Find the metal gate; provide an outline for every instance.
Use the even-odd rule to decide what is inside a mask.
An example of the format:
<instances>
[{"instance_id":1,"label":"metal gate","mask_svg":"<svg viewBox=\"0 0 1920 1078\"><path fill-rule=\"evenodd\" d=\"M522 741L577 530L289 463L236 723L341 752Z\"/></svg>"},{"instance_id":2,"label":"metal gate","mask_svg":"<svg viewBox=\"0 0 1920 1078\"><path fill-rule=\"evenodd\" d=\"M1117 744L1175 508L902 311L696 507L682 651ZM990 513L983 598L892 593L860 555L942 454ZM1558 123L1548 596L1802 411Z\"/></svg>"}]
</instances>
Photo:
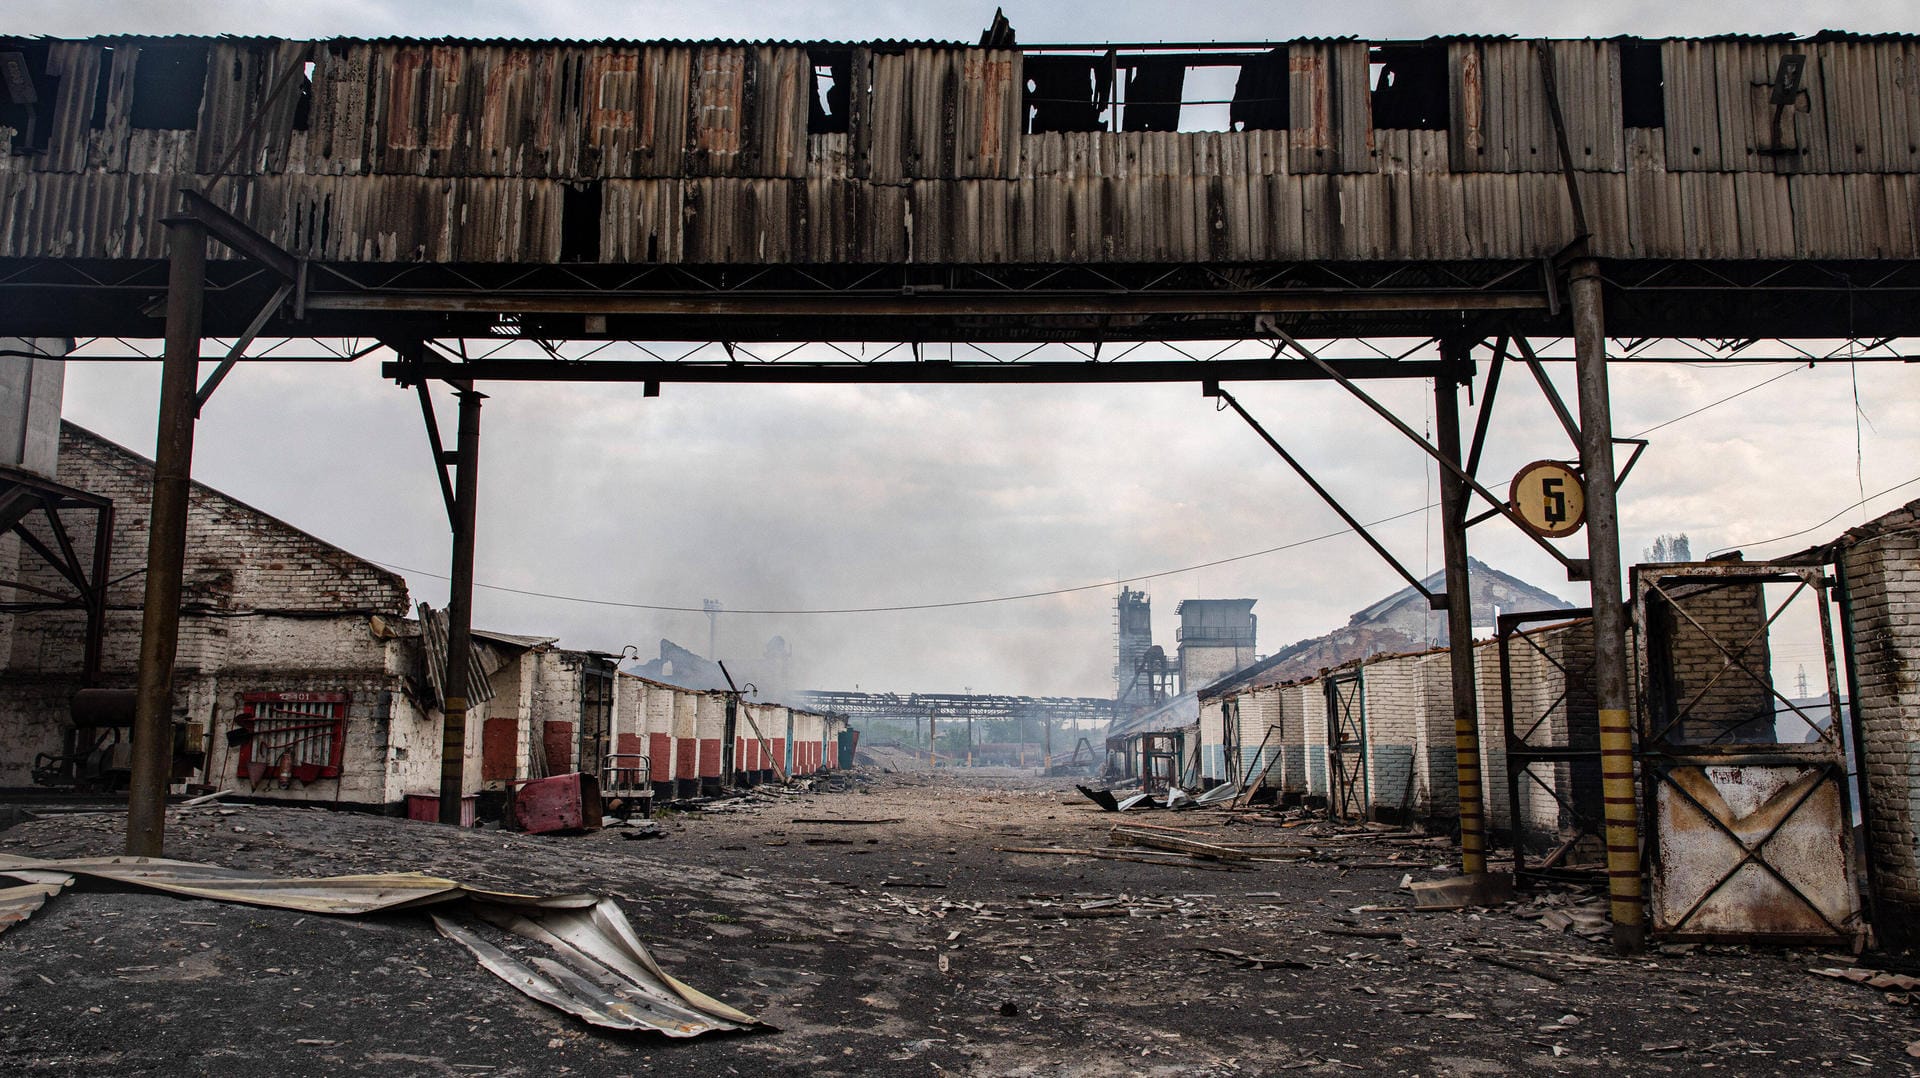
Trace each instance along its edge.
<instances>
[{"instance_id":1,"label":"metal gate","mask_svg":"<svg viewBox=\"0 0 1920 1078\"><path fill-rule=\"evenodd\" d=\"M1729 563L1636 566L1633 576L1635 623L1642 655L1640 742L1642 791L1649 820L1650 920L1654 933L1675 938L1740 938L1833 943L1853 940L1864 932L1855 867L1843 723L1828 590L1832 584L1823 567ZM1788 698L1773 683L1773 639L1789 613L1802 625L1818 625L1818 657L1825 665L1825 694Z\"/></svg>"},{"instance_id":2,"label":"metal gate","mask_svg":"<svg viewBox=\"0 0 1920 1078\"><path fill-rule=\"evenodd\" d=\"M1598 721L1594 688L1594 650L1591 624L1567 629L1550 638L1523 629L1530 624L1591 619L1590 608L1500 614L1495 622L1506 752L1506 785L1515 852L1514 873L1517 883L1541 880L1587 883L1604 881L1604 841ZM1536 662L1544 665L1545 686L1519 672Z\"/></svg>"},{"instance_id":3,"label":"metal gate","mask_svg":"<svg viewBox=\"0 0 1920 1078\"><path fill-rule=\"evenodd\" d=\"M1335 818L1370 819L1370 798L1367 775L1365 702L1363 667L1351 671L1329 675L1324 679L1327 705L1328 739L1329 814Z\"/></svg>"}]
</instances>

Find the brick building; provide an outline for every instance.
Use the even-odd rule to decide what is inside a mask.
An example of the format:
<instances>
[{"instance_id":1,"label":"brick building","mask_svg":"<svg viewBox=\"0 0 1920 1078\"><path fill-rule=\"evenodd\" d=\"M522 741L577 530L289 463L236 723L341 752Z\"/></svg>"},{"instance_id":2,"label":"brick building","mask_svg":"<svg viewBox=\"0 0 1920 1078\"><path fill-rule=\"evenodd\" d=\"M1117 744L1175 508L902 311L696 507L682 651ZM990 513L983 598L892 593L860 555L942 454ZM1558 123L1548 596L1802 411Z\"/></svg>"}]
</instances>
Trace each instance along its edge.
<instances>
[{"instance_id":1,"label":"brick building","mask_svg":"<svg viewBox=\"0 0 1920 1078\"><path fill-rule=\"evenodd\" d=\"M1912 946L1920 937L1920 861L1920 725L1920 531L1920 500L1844 534L1826 550L1838 561L1848 599L1866 827L1869 870L1875 900L1876 928L1884 942Z\"/></svg>"},{"instance_id":2,"label":"brick building","mask_svg":"<svg viewBox=\"0 0 1920 1078\"><path fill-rule=\"evenodd\" d=\"M187 749L205 752L202 779L213 785L285 799L386 805L438 786L439 714L423 705L416 629L409 621L404 579L200 483L192 488L175 688L176 719L190 730ZM4 669L0 669L0 786L26 786L35 755L71 748L69 701L82 685L80 673L86 620L79 610L0 614ZM61 483L112 499L116 512L100 686L131 688L136 674L153 466L151 461L69 422L59 427L58 475ZM15 547L5 553L18 567L9 575L30 587L55 589L59 582L50 566Z\"/></svg>"},{"instance_id":3,"label":"brick building","mask_svg":"<svg viewBox=\"0 0 1920 1078\"><path fill-rule=\"evenodd\" d=\"M184 780L263 799L401 811L409 798L437 796L440 773L445 614L420 606L414 618L402 577L197 482L192 488L174 700L183 756L176 773ZM496 814L515 781L578 770L597 774L612 754L644 754L655 789L683 791L836 767L845 719L760 700L729 707L728 695L618 674L609 653L562 648L554 638L475 630L469 660L474 671L464 784L484 817ZM75 730L71 702L82 687L87 614L78 609L0 612L0 788L30 786L37 757L68 755L100 736L122 772L127 757L124 732ZM42 476L57 469L60 484L111 499L119 523L110 543L103 654L95 687L131 689L136 679L153 462L76 425L63 422L38 459ZM0 577L34 589L59 590L54 568L15 539L0 540ZM25 526L49 547L58 541L31 519ZM81 563L93 556L87 536L74 533Z\"/></svg>"}]
</instances>

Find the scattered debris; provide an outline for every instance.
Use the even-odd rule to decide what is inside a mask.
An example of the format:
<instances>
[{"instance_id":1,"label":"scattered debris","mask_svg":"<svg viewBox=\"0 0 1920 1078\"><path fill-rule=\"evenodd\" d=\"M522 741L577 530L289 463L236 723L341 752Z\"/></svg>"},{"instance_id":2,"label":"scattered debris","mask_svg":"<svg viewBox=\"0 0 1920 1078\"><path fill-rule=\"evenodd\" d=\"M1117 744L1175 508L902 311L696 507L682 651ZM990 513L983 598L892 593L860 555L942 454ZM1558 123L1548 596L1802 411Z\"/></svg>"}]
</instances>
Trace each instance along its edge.
<instances>
[{"instance_id":1,"label":"scattered debris","mask_svg":"<svg viewBox=\"0 0 1920 1078\"><path fill-rule=\"evenodd\" d=\"M1558 984L1564 982L1565 976L1540 966L1524 963L1489 954L1473 953L1470 957L1481 962L1512 970Z\"/></svg>"},{"instance_id":2,"label":"scattered debris","mask_svg":"<svg viewBox=\"0 0 1920 1078\"><path fill-rule=\"evenodd\" d=\"M1295 959L1253 955L1233 949L1216 947L1197 948L1202 952L1229 959L1244 969L1264 970L1281 969L1299 969L1304 970L1316 968L1314 964Z\"/></svg>"},{"instance_id":3,"label":"scattered debris","mask_svg":"<svg viewBox=\"0 0 1920 1078\"><path fill-rule=\"evenodd\" d=\"M1227 783L1211 788L1194 798L1194 804L1198 806L1206 806L1230 801L1239 795L1241 788L1237 784Z\"/></svg>"},{"instance_id":4,"label":"scattered debris","mask_svg":"<svg viewBox=\"0 0 1920 1078\"><path fill-rule=\"evenodd\" d=\"M1503 873L1484 873L1473 876L1459 876L1436 881L1414 881L1410 887L1414 900L1414 909L1422 911L1442 911L1462 909L1472 906L1493 906L1511 901L1513 897L1513 881L1510 875Z\"/></svg>"},{"instance_id":5,"label":"scattered debris","mask_svg":"<svg viewBox=\"0 0 1920 1078\"><path fill-rule=\"evenodd\" d=\"M1253 855L1241 849L1143 829L1117 826L1109 833L1109 845L1117 847L1142 846L1220 861L1250 861Z\"/></svg>"},{"instance_id":6,"label":"scattered debris","mask_svg":"<svg viewBox=\"0 0 1920 1078\"><path fill-rule=\"evenodd\" d=\"M1872 988L1888 991L1910 992L1920 987L1920 979L1903 974L1891 973L1853 967L1845 968L1832 967L1828 968L1815 968L1808 971L1814 975L1853 982Z\"/></svg>"},{"instance_id":7,"label":"scattered debris","mask_svg":"<svg viewBox=\"0 0 1920 1078\"><path fill-rule=\"evenodd\" d=\"M677 1039L718 1031L736 1031L761 1025L756 1019L691 988L661 971L613 900L593 897L590 906L555 908L517 903L474 902L471 910L477 918L516 936L545 943L559 960L534 956L527 964L483 938L472 926L435 912L431 918L440 933L470 949L483 966L527 996L598 1026L615 1029L656 1031Z\"/></svg>"},{"instance_id":8,"label":"scattered debris","mask_svg":"<svg viewBox=\"0 0 1920 1078\"><path fill-rule=\"evenodd\" d=\"M1113 793L1107 789L1096 790L1084 785L1076 784L1076 788L1089 799L1093 801L1105 811L1114 812L1120 811L1118 802Z\"/></svg>"},{"instance_id":9,"label":"scattered debris","mask_svg":"<svg viewBox=\"0 0 1920 1078\"><path fill-rule=\"evenodd\" d=\"M0 855L0 875L24 880L41 891L41 903L80 878L189 898L337 916L385 913L433 906L432 918L441 933L469 948L486 968L528 996L603 1028L657 1031L674 1038L761 1026L758 1020L707 996L667 975L650 956L617 905L609 899L587 894L544 896L486 890L415 872L308 878L278 878L194 862L130 857L47 860ZM549 947L558 958L533 957L528 964L483 938L473 926L450 916L457 911Z\"/></svg>"}]
</instances>

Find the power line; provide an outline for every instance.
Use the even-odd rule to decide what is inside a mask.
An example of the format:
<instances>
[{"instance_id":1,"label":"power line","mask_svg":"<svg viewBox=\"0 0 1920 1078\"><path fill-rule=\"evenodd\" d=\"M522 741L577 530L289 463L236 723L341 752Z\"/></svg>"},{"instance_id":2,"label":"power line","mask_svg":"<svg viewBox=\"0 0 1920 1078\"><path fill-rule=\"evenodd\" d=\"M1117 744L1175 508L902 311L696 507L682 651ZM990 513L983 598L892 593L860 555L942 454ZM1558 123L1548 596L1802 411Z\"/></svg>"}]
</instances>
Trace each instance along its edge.
<instances>
[{"instance_id":1,"label":"power line","mask_svg":"<svg viewBox=\"0 0 1920 1078\"><path fill-rule=\"evenodd\" d=\"M802 609L732 609L727 613L784 616L886 613L958 608L1049 597L1114 587L1122 584L1178 575L1273 554L1350 534L1351 529L1343 528L1274 547L1179 568L1134 575L1097 583L1047 590L974 599L929 603L863 607ZM474 588L511 594L617 608L667 612L703 613L704 607L655 604L598 599L507 587L476 582ZM1369 522L1367 526L1373 527L1425 512L1433 506L1422 506ZM383 562L374 562L383 567L399 572L446 580L445 575Z\"/></svg>"},{"instance_id":2,"label":"power line","mask_svg":"<svg viewBox=\"0 0 1920 1078\"><path fill-rule=\"evenodd\" d=\"M1811 369L1811 363L1801 365L1796 361L1796 365L1780 373L1703 406L1640 431L1629 437L1642 438L1648 434L1702 413L1802 370Z\"/></svg>"},{"instance_id":3,"label":"power line","mask_svg":"<svg viewBox=\"0 0 1920 1078\"><path fill-rule=\"evenodd\" d=\"M1824 527L1848 512L1869 502L1892 492L1920 482L1920 475L1867 496L1842 508L1820 522L1794 532L1771 538L1727 546L1711 552L1715 555L1751 546L1765 545L1800 536Z\"/></svg>"},{"instance_id":4,"label":"power line","mask_svg":"<svg viewBox=\"0 0 1920 1078\"><path fill-rule=\"evenodd\" d=\"M1128 583L1178 575L1282 552L1353 533L1352 529L1345 528L1270 548L1187 566L1072 587L956 601L862 607L802 609L738 609L729 613L786 616L890 613L960 608L1043 598L1109 588ZM666 612L704 613L705 607L645 603L589 598L474 582L474 588L508 594L614 608ZM1812 365L1800 366L1796 360L1796 365L1781 373L1632 435L1636 439L1728 402ZM1431 511L1437 503L1432 502L1367 523L1369 528ZM376 565L398 572L440 580L449 579L446 575L378 561ZM1831 517L1805 530L1810 532L1835 518ZM1862 500L1860 504L1898 488L1898 486ZM1908 482L1920 482L1920 476Z\"/></svg>"}]
</instances>

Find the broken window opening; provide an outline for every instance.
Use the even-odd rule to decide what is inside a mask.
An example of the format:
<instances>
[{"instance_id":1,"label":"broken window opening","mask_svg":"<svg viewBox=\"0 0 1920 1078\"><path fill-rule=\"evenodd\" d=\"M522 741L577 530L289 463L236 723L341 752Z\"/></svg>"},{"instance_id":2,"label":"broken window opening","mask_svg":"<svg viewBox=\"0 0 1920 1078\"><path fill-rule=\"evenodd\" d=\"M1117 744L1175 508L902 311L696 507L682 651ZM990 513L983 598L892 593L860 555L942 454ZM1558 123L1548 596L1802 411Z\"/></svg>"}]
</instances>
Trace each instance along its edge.
<instances>
[{"instance_id":1,"label":"broken window opening","mask_svg":"<svg viewBox=\"0 0 1920 1078\"><path fill-rule=\"evenodd\" d=\"M1235 87L1229 113L1229 127L1235 130L1286 130L1290 125L1290 79L1288 50L1283 47L1242 65Z\"/></svg>"},{"instance_id":2,"label":"broken window opening","mask_svg":"<svg viewBox=\"0 0 1920 1078\"><path fill-rule=\"evenodd\" d=\"M1181 103L1176 130L1183 132L1222 132L1232 130L1232 97L1237 71L1234 67L1219 65L1192 65L1186 71L1185 99Z\"/></svg>"},{"instance_id":3,"label":"broken window opening","mask_svg":"<svg viewBox=\"0 0 1920 1078\"><path fill-rule=\"evenodd\" d=\"M96 81L89 125L92 130L103 130L106 125L106 120L111 98L111 88L115 57L115 50L111 47L101 47L99 51Z\"/></svg>"},{"instance_id":4,"label":"broken window opening","mask_svg":"<svg viewBox=\"0 0 1920 1078\"><path fill-rule=\"evenodd\" d=\"M296 131L305 131L310 129L313 86L316 64L312 61L308 61L303 64L302 73L300 77L292 121L292 129Z\"/></svg>"},{"instance_id":5,"label":"broken window opening","mask_svg":"<svg viewBox=\"0 0 1920 1078\"><path fill-rule=\"evenodd\" d=\"M1620 73L1621 103L1624 126L1628 128L1664 128L1664 75L1661 43L1653 41L1631 40L1620 43Z\"/></svg>"},{"instance_id":6,"label":"broken window opening","mask_svg":"<svg viewBox=\"0 0 1920 1078\"><path fill-rule=\"evenodd\" d=\"M49 48L44 42L13 42L0 45L0 126L13 128L12 152L16 154L43 154L49 146L58 79L47 73Z\"/></svg>"},{"instance_id":7,"label":"broken window opening","mask_svg":"<svg viewBox=\"0 0 1920 1078\"><path fill-rule=\"evenodd\" d=\"M1373 126L1380 129L1447 130L1449 117L1448 65L1445 46L1436 44L1383 46L1372 50L1370 67Z\"/></svg>"},{"instance_id":8,"label":"broken window opening","mask_svg":"<svg viewBox=\"0 0 1920 1078\"><path fill-rule=\"evenodd\" d=\"M1181 62L1150 58L1134 61L1125 78L1121 118L1123 131L1173 131L1182 129L1182 98L1188 68Z\"/></svg>"},{"instance_id":9,"label":"broken window opening","mask_svg":"<svg viewBox=\"0 0 1920 1078\"><path fill-rule=\"evenodd\" d=\"M559 261L564 262L599 262L601 252L602 185L597 182L566 185L563 189Z\"/></svg>"},{"instance_id":10,"label":"broken window opening","mask_svg":"<svg viewBox=\"0 0 1920 1078\"><path fill-rule=\"evenodd\" d=\"M207 75L208 51L205 46L177 45L148 45L142 47L136 61L130 123L133 128L153 130L191 130L196 128Z\"/></svg>"},{"instance_id":11,"label":"broken window opening","mask_svg":"<svg viewBox=\"0 0 1920 1078\"><path fill-rule=\"evenodd\" d=\"M1025 102L1029 118L1028 133L1101 131L1106 128L1106 115L1113 102L1113 65L1109 56L1028 55L1025 60L1027 79Z\"/></svg>"},{"instance_id":12,"label":"broken window opening","mask_svg":"<svg viewBox=\"0 0 1920 1078\"><path fill-rule=\"evenodd\" d=\"M852 56L850 50L810 51L810 61L812 85L809 95L808 134L846 133L849 129Z\"/></svg>"}]
</instances>

